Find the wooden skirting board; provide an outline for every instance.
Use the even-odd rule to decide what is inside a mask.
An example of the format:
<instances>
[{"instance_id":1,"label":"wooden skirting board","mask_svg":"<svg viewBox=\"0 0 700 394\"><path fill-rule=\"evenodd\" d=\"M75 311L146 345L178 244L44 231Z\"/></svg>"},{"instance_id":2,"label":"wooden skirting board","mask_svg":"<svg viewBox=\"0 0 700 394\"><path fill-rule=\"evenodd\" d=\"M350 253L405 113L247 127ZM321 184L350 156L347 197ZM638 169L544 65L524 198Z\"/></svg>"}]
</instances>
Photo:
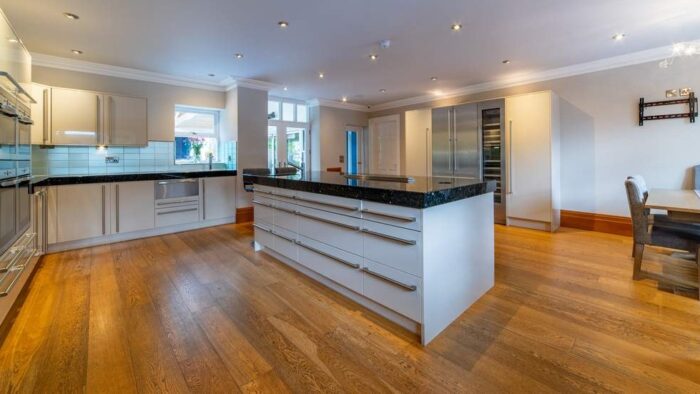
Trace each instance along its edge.
<instances>
[{"instance_id":1,"label":"wooden skirting board","mask_svg":"<svg viewBox=\"0 0 700 394\"><path fill-rule=\"evenodd\" d=\"M632 236L632 228L631 219L627 217L618 216L585 212L561 210L561 226L571 228L602 232L614 234Z\"/></svg>"},{"instance_id":2,"label":"wooden skirting board","mask_svg":"<svg viewBox=\"0 0 700 394\"><path fill-rule=\"evenodd\" d=\"M252 222L254 218L253 207L245 207L241 208L237 208L236 211L236 223L241 223Z\"/></svg>"}]
</instances>

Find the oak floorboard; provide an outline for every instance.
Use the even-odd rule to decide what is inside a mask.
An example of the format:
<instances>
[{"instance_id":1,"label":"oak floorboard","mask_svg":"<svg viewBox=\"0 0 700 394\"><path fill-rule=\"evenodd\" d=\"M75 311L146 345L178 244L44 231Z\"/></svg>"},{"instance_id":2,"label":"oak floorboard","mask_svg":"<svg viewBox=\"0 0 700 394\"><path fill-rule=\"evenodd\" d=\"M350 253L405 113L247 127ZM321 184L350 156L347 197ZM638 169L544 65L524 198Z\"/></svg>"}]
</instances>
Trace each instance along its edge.
<instances>
[{"instance_id":1,"label":"oak floorboard","mask_svg":"<svg viewBox=\"0 0 700 394\"><path fill-rule=\"evenodd\" d=\"M630 237L568 229L552 233L496 226L496 285L425 348L420 345L418 337L252 247L253 232L250 224L220 226L52 254L42 257L17 318L0 345L0 392L202 392L248 393L327 392L536 393L563 392L700 392L700 304L692 291L647 280L633 281ZM651 247L645 252L644 269L697 279L697 269L692 262L675 260L669 251Z\"/></svg>"}]
</instances>

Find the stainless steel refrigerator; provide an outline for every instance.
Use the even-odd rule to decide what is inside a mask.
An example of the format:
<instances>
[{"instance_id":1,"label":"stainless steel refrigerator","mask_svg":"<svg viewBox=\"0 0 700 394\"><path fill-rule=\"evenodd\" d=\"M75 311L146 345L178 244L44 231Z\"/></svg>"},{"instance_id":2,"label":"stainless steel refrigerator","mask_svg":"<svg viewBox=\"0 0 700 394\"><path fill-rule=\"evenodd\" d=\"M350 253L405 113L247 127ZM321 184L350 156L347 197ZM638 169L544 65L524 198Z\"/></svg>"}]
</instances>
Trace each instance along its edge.
<instances>
[{"instance_id":1,"label":"stainless steel refrigerator","mask_svg":"<svg viewBox=\"0 0 700 394\"><path fill-rule=\"evenodd\" d=\"M494 218L496 223L505 223L505 200L501 194L501 185L505 181L504 128L504 100L495 100L486 102L465 104L456 106L436 108L432 110L432 176L439 176L493 180L497 182L497 188L494 194Z\"/></svg>"}]
</instances>

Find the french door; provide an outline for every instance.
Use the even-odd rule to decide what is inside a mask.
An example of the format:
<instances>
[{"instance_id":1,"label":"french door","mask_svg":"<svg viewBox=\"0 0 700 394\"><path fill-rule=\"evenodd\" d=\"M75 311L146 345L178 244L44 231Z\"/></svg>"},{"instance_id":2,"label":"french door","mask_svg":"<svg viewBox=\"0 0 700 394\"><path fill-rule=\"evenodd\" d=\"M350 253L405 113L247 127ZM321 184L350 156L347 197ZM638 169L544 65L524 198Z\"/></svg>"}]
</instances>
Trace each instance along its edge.
<instances>
[{"instance_id":1,"label":"french door","mask_svg":"<svg viewBox=\"0 0 700 394\"><path fill-rule=\"evenodd\" d=\"M286 122L271 122L268 126L268 167L279 167L292 166L304 170L307 168L306 163L308 155L308 131L307 127L292 126L283 124Z\"/></svg>"}]
</instances>

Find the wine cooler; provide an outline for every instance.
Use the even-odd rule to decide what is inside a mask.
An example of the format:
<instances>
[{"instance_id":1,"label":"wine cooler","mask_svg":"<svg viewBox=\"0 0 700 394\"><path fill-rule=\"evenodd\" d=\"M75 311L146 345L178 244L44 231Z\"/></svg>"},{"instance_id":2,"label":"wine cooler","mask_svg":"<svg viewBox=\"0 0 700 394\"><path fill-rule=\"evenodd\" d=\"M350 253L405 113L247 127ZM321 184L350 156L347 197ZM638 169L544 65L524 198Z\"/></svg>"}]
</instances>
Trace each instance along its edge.
<instances>
[{"instance_id":1,"label":"wine cooler","mask_svg":"<svg viewBox=\"0 0 700 394\"><path fill-rule=\"evenodd\" d=\"M504 100L496 100L480 103L478 106L478 114L479 128L481 132L482 152L482 159L483 179L486 181L496 181L497 187L494 193L494 220L496 223L505 224L505 197L503 193L505 182L505 151L504 128Z\"/></svg>"}]
</instances>

